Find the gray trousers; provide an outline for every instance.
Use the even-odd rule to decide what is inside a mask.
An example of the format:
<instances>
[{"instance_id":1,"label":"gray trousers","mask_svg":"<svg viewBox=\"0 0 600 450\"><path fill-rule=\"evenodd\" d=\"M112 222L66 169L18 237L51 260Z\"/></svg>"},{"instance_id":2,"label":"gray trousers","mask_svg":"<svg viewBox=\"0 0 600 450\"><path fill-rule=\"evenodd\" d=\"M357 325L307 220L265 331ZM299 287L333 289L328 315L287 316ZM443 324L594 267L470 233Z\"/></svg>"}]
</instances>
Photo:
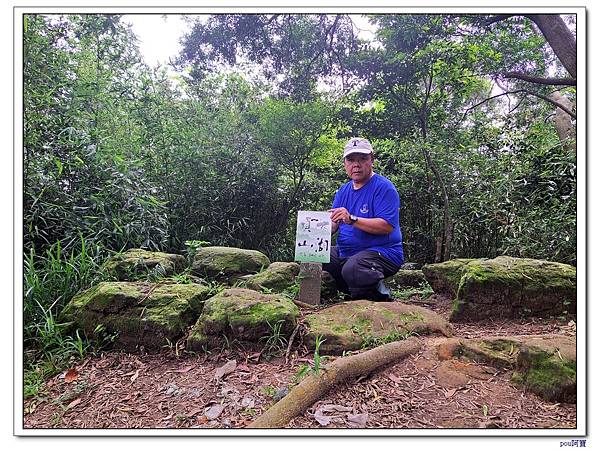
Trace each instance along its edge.
<instances>
[{"instance_id":1,"label":"gray trousers","mask_svg":"<svg viewBox=\"0 0 600 450\"><path fill-rule=\"evenodd\" d=\"M384 279L393 275L398 271L400 267L381 255L378 251L365 250L347 258L340 258L337 246L332 246L330 253L330 263L323 264L323 270L329 272L335 280L338 290L350 294L351 299L377 299L378 297L376 288L379 281Z\"/></svg>"}]
</instances>

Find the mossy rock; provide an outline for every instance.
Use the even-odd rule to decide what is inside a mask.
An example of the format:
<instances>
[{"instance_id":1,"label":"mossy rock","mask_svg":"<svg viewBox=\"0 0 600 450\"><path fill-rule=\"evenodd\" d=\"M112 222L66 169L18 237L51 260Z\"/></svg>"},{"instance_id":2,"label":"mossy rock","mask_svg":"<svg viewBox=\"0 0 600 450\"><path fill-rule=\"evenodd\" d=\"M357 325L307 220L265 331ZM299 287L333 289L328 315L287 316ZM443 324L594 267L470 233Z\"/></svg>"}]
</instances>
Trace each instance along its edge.
<instances>
[{"instance_id":1,"label":"mossy rock","mask_svg":"<svg viewBox=\"0 0 600 450\"><path fill-rule=\"evenodd\" d=\"M453 305L450 321L468 321L495 318L546 317L576 312L576 268L569 265L548 261L502 256L492 259L471 261L460 268L462 274Z\"/></svg>"},{"instance_id":2,"label":"mossy rock","mask_svg":"<svg viewBox=\"0 0 600 450\"><path fill-rule=\"evenodd\" d=\"M314 348L317 336L321 336L325 341L320 347L320 351L324 354L339 354L348 351L377 346L385 343L404 339L413 334L421 335L438 333L449 337L452 333L452 327L442 317L427 309L418 306L408 305L396 302L373 302L366 300L343 302L307 315L304 322L309 329L305 337L305 343L309 348Z\"/></svg>"},{"instance_id":3,"label":"mossy rock","mask_svg":"<svg viewBox=\"0 0 600 450\"><path fill-rule=\"evenodd\" d=\"M300 269L299 263L291 262L273 262L263 271L257 274L252 275L248 277L245 286L246 288L261 291L266 289L276 293L280 293L294 285L295 281Z\"/></svg>"},{"instance_id":4,"label":"mossy rock","mask_svg":"<svg viewBox=\"0 0 600 450\"><path fill-rule=\"evenodd\" d=\"M574 338L561 335L547 335L543 336L517 336L495 337L472 340L462 339L455 348L455 356L460 356L500 368L506 368L514 370L511 381L528 391L532 392L548 401L572 403L576 403L576 344Z\"/></svg>"},{"instance_id":5,"label":"mossy rock","mask_svg":"<svg viewBox=\"0 0 600 450\"><path fill-rule=\"evenodd\" d=\"M427 281L431 286L434 291L438 294L442 294L449 295L454 297L456 295L463 273L464 266L471 262L476 261L475 259L454 259L441 263L430 264L422 266L422 272Z\"/></svg>"},{"instance_id":6,"label":"mossy rock","mask_svg":"<svg viewBox=\"0 0 600 450\"><path fill-rule=\"evenodd\" d=\"M565 358L558 352L548 352L535 347L523 346L520 351L517 360L517 370L513 375L512 381L520 385L525 389L534 393L548 401L555 402L576 403L577 399L576 370L576 362Z\"/></svg>"},{"instance_id":7,"label":"mossy rock","mask_svg":"<svg viewBox=\"0 0 600 450\"><path fill-rule=\"evenodd\" d=\"M187 263L185 257L182 255L148 251L143 249L129 249L123 253L113 256L104 263L104 268L108 274L121 281L133 281L152 274L170 276L181 272L186 269Z\"/></svg>"},{"instance_id":8,"label":"mossy rock","mask_svg":"<svg viewBox=\"0 0 600 450\"><path fill-rule=\"evenodd\" d=\"M200 350L205 347L211 348L217 347L223 343L225 337L230 341L235 340L246 342L258 343L269 336L277 324L281 324L281 333L288 338L295 327L299 311L298 307L290 300L275 294L263 294L249 289L234 288L225 290L209 299L205 302L203 311L193 328L187 342L187 347L191 350Z\"/></svg>"},{"instance_id":9,"label":"mossy rock","mask_svg":"<svg viewBox=\"0 0 600 450\"><path fill-rule=\"evenodd\" d=\"M202 311L204 302L210 294L210 288L197 284L187 284L135 282L103 282L75 296L66 306L61 313L61 321L71 322L73 327L83 330L88 337L94 337L97 325L103 325L107 334L118 334L114 346L128 350L134 350L140 346L150 350L159 349L169 341L173 342L183 335L186 328L194 323Z\"/></svg>"},{"instance_id":10,"label":"mossy rock","mask_svg":"<svg viewBox=\"0 0 600 450\"><path fill-rule=\"evenodd\" d=\"M199 249L195 255L192 267L192 271L195 275L212 278L222 281L229 282L234 282L239 280L241 276L257 273L271 265L268 257L259 251L243 249L231 247L205 247Z\"/></svg>"},{"instance_id":11,"label":"mossy rock","mask_svg":"<svg viewBox=\"0 0 600 450\"><path fill-rule=\"evenodd\" d=\"M385 285L391 289L403 289L409 287L419 287L422 285L428 283L422 270L410 270L400 269L396 274L389 278L385 279Z\"/></svg>"}]
</instances>

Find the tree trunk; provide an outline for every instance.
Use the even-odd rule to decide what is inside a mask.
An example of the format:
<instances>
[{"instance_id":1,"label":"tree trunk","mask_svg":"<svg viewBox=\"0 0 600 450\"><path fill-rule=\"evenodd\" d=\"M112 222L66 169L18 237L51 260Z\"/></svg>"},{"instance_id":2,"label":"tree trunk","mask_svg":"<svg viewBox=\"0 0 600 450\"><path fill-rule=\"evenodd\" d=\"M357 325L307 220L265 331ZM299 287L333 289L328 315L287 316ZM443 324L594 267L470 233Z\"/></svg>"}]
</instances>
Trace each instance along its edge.
<instances>
[{"instance_id":1,"label":"tree trunk","mask_svg":"<svg viewBox=\"0 0 600 450\"><path fill-rule=\"evenodd\" d=\"M560 141L565 145L566 145L574 151L576 151L574 127L571 121L570 115L560 108L556 108L555 125ZM572 111L573 109L573 103L565 96L558 91L551 93L550 98L560 104Z\"/></svg>"},{"instance_id":2,"label":"tree trunk","mask_svg":"<svg viewBox=\"0 0 600 450\"><path fill-rule=\"evenodd\" d=\"M450 230L451 226L450 222L449 203L449 199L446 186L436 166L431 158L431 156L425 145L427 138L427 126L422 114L420 119L421 131L424 142L422 148L421 147L423 155L427 162L427 164L433 173L442 191L443 201L443 229L442 234L443 238L443 248L448 250L444 250L444 255L450 253L452 234ZM438 256L436 250L436 260Z\"/></svg>"},{"instance_id":3,"label":"tree trunk","mask_svg":"<svg viewBox=\"0 0 600 450\"><path fill-rule=\"evenodd\" d=\"M420 345L417 340L411 339L407 340L394 342L380 346L362 353L337 359L320 370L319 374L309 374L283 398L248 426L248 428L281 428L286 426L292 419L301 414L314 403L319 400L331 389L341 383L352 380L360 376L369 374L380 368L404 358L419 351Z\"/></svg>"},{"instance_id":4,"label":"tree trunk","mask_svg":"<svg viewBox=\"0 0 600 450\"><path fill-rule=\"evenodd\" d=\"M451 255L451 247L450 243L452 242L453 234L453 224L448 217L448 221L445 225L445 228L444 233L446 246L445 244L444 249L444 261L446 261L450 259Z\"/></svg>"},{"instance_id":5,"label":"tree trunk","mask_svg":"<svg viewBox=\"0 0 600 450\"><path fill-rule=\"evenodd\" d=\"M438 263L442 261L442 252L443 240L442 236L438 236L435 240L435 245L436 243L434 262Z\"/></svg>"},{"instance_id":6,"label":"tree trunk","mask_svg":"<svg viewBox=\"0 0 600 450\"><path fill-rule=\"evenodd\" d=\"M576 40L574 36L569 29L559 14L531 14L525 16L532 20L539 28L556 55L566 69L573 78L577 78L577 63Z\"/></svg>"},{"instance_id":7,"label":"tree trunk","mask_svg":"<svg viewBox=\"0 0 600 450\"><path fill-rule=\"evenodd\" d=\"M449 200L447 190L444 182L428 151L425 147L422 147L422 152L426 160L429 167L433 173L442 191L443 205L443 229L442 233L443 245L444 250L443 254L449 254L451 246L452 233L451 232L451 224L449 210Z\"/></svg>"}]
</instances>

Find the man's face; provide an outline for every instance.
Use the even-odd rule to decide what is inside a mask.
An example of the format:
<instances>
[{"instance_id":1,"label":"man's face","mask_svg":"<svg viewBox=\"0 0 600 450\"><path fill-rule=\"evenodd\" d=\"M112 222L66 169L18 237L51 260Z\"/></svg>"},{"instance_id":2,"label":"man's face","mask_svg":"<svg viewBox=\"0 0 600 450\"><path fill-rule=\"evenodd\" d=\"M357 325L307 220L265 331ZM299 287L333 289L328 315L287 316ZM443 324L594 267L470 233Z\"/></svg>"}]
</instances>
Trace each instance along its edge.
<instances>
[{"instance_id":1,"label":"man's face","mask_svg":"<svg viewBox=\"0 0 600 450\"><path fill-rule=\"evenodd\" d=\"M344 158L344 165L347 175L356 183L364 183L371 177L373 165L373 155L371 154L351 153Z\"/></svg>"}]
</instances>

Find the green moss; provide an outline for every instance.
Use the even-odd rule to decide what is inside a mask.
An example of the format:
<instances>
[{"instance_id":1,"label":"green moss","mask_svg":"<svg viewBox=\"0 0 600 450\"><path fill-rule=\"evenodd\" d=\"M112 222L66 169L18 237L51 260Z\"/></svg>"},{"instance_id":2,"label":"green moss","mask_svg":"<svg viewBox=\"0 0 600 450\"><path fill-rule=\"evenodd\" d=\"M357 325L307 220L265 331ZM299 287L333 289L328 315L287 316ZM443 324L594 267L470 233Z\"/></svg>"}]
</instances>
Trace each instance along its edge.
<instances>
[{"instance_id":1,"label":"green moss","mask_svg":"<svg viewBox=\"0 0 600 450\"><path fill-rule=\"evenodd\" d=\"M280 293L293 286L300 269L300 267L297 263L275 262L268 266L268 268L249 278L246 283L247 288L261 291L262 289L266 289L270 291Z\"/></svg>"},{"instance_id":2,"label":"green moss","mask_svg":"<svg viewBox=\"0 0 600 450\"><path fill-rule=\"evenodd\" d=\"M166 339L174 340L183 334L185 328L194 322L200 314L205 299L210 291L206 286L195 284L185 284L187 285L122 282L103 282L75 297L67 306L61 315L62 318L73 322L74 326L83 330L91 337L97 325L103 324L109 334L118 333L118 338L114 344L120 347L129 349L142 345L148 349L159 347L165 344Z\"/></svg>"},{"instance_id":3,"label":"green moss","mask_svg":"<svg viewBox=\"0 0 600 450\"><path fill-rule=\"evenodd\" d=\"M393 298L400 300L406 300L414 296L418 296L420 299L424 299L430 296L434 292L430 285L426 281L417 287L398 289L393 289L392 294Z\"/></svg>"},{"instance_id":4,"label":"green moss","mask_svg":"<svg viewBox=\"0 0 600 450\"><path fill-rule=\"evenodd\" d=\"M316 312L305 317L305 323L310 330L305 337L305 344L311 349L317 336L323 336L326 340L321 348L323 354L338 354L346 351L359 349L381 343L394 341L416 333L423 334L438 332L445 335L451 335L450 326L440 317L424 308L400 303L380 303L361 300L340 303Z\"/></svg>"},{"instance_id":5,"label":"green moss","mask_svg":"<svg viewBox=\"0 0 600 450\"><path fill-rule=\"evenodd\" d=\"M388 320L392 320L398 317L394 312L386 309L384 309L380 311L380 313L384 318Z\"/></svg>"},{"instance_id":6,"label":"green moss","mask_svg":"<svg viewBox=\"0 0 600 450\"><path fill-rule=\"evenodd\" d=\"M398 315L397 318L405 324L409 324L415 322L424 322L425 320L422 314L411 312L412 313Z\"/></svg>"},{"instance_id":7,"label":"green moss","mask_svg":"<svg viewBox=\"0 0 600 450\"><path fill-rule=\"evenodd\" d=\"M386 285L394 289L403 290L407 288L418 288L427 283L425 276L421 270L406 270L400 269L395 275L385 280Z\"/></svg>"},{"instance_id":8,"label":"green moss","mask_svg":"<svg viewBox=\"0 0 600 450\"><path fill-rule=\"evenodd\" d=\"M158 276L171 276L184 270L186 266L186 259L181 255L158 252L153 252L141 249L130 249L125 252L114 256L105 262L103 266L107 273L119 280L130 281L146 278L150 276L154 278Z\"/></svg>"},{"instance_id":9,"label":"green moss","mask_svg":"<svg viewBox=\"0 0 600 450\"><path fill-rule=\"evenodd\" d=\"M331 331L335 333L345 333L349 331L349 328L346 326L341 324L337 324L331 327Z\"/></svg>"},{"instance_id":10,"label":"green moss","mask_svg":"<svg viewBox=\"0 0 600 450\"><path fill-rule=\"evenodd\" d=\"M518 365L517 369L520 374L512 378L514 382L533 392L547 400L552 401L574 402L576 399L576 362L564 359L555 354L534 348L526 348L521 351L518 360Z\"/></svg>"},{"instance_id":11,"label":"green moss","mask_svg":"<svg viewBox=\"0 0 600 450\"><path fill-rule=\"evenodd\" d=\"M373 328L373 324L371 320L367 318L362 316L358 316L353 322L351 329L352 331L357 333L360 335L364 335Z\"/></svg>"},{"instance_id":12,"label":"green moss","mask_svg":"<svg viewBox=\"0 0 600 450\"><path fill-rule=\"evenodd\" d=\"M248 341L256 341L268 333L275 324L282 323L282 332L286 333L292 330L299 312L298 308L291 301L275 295L267 295L245 289L229 289L213 297L206 302L203 312L194 327L201 334L211 337L224 335L228 338L237 338Z\"/></svg>"},{"instance_id":13,"label":"green moss","mask_svg":"<svg viewBox=\"0 0 600 450\"><path fill-rule=\"evenodd\" d=\"M462 277L458 286L454 308L450 320L478 320L490 317L524 317L534 315L550 316L575 311L576 291L576 269L571 266L547 261L503 256L492 259L476 260L465 265L462 270Z\"/></svg>"},{"instance_id":14,"label":"green moss","mask_svg":"<svg viewBox=\"0 0 600 450\"><path fill-rule=\"evenodd\" d=\"M186 347L188 350L197 351L204 350L207 348L209 341L209 337L203 334L199 330L195 329L190 333L187 339L186 343Z\"/></svg>"},{"instance_id":15,"label":"green moss","mask_svg":"<svg viewBox=\"0 0 600 450\"><path fill-rule=\"evenodd\" d=\"M441 263L431 264L423 266L422 271L428 282L436 293L442 293L455 295L458 289L463 272L463 268L468 264L477 260L471 259L463 259L459 258Z\"/></svg>"},{"instance_id":16,"label":"green moss","mask_svg":"<svg viewBox=\"0 0 600 450\"><path fill-rule=\"evenodd\" d=\"M485 363L499 368L514 367L521 344L515 341L502 339L495 340L483 340L471 342L462 340L457 349L458 354L474 361Z\"/></svg>"},{"instance_id":17,"label":"green moss","mask_svg":"<svg viewBox=\"0 0 600 450\"><path fill-rule=\"evenodd\" d=\"M528 344L510 339L490 339L471 342L464 339L457 348L456 355L466 357L472 360L502 368L510 368L515 369L511 377L511 381L523 388L536 394L549 401L560 402L576 402L576 362L563 356L560 352L544 351L545 347L552 348L553 346L545 343L535 344ZM546 346L541 349L538 345ZM570 353L565 349L565 354Z\"/></svg>"},{"instance_id":18,"label":"green moss","mask_svg":"<svg viewBox=\"0 0 600 450\"><path fill-rule=\"evenodd\" d=\"M242 249L229 247L206 247L198 250L194 258L193 271L196 275L214 277L224 279L241 275L256 273L270 265L268 257L259 251Z\"/></svg>"}]
</instances>

